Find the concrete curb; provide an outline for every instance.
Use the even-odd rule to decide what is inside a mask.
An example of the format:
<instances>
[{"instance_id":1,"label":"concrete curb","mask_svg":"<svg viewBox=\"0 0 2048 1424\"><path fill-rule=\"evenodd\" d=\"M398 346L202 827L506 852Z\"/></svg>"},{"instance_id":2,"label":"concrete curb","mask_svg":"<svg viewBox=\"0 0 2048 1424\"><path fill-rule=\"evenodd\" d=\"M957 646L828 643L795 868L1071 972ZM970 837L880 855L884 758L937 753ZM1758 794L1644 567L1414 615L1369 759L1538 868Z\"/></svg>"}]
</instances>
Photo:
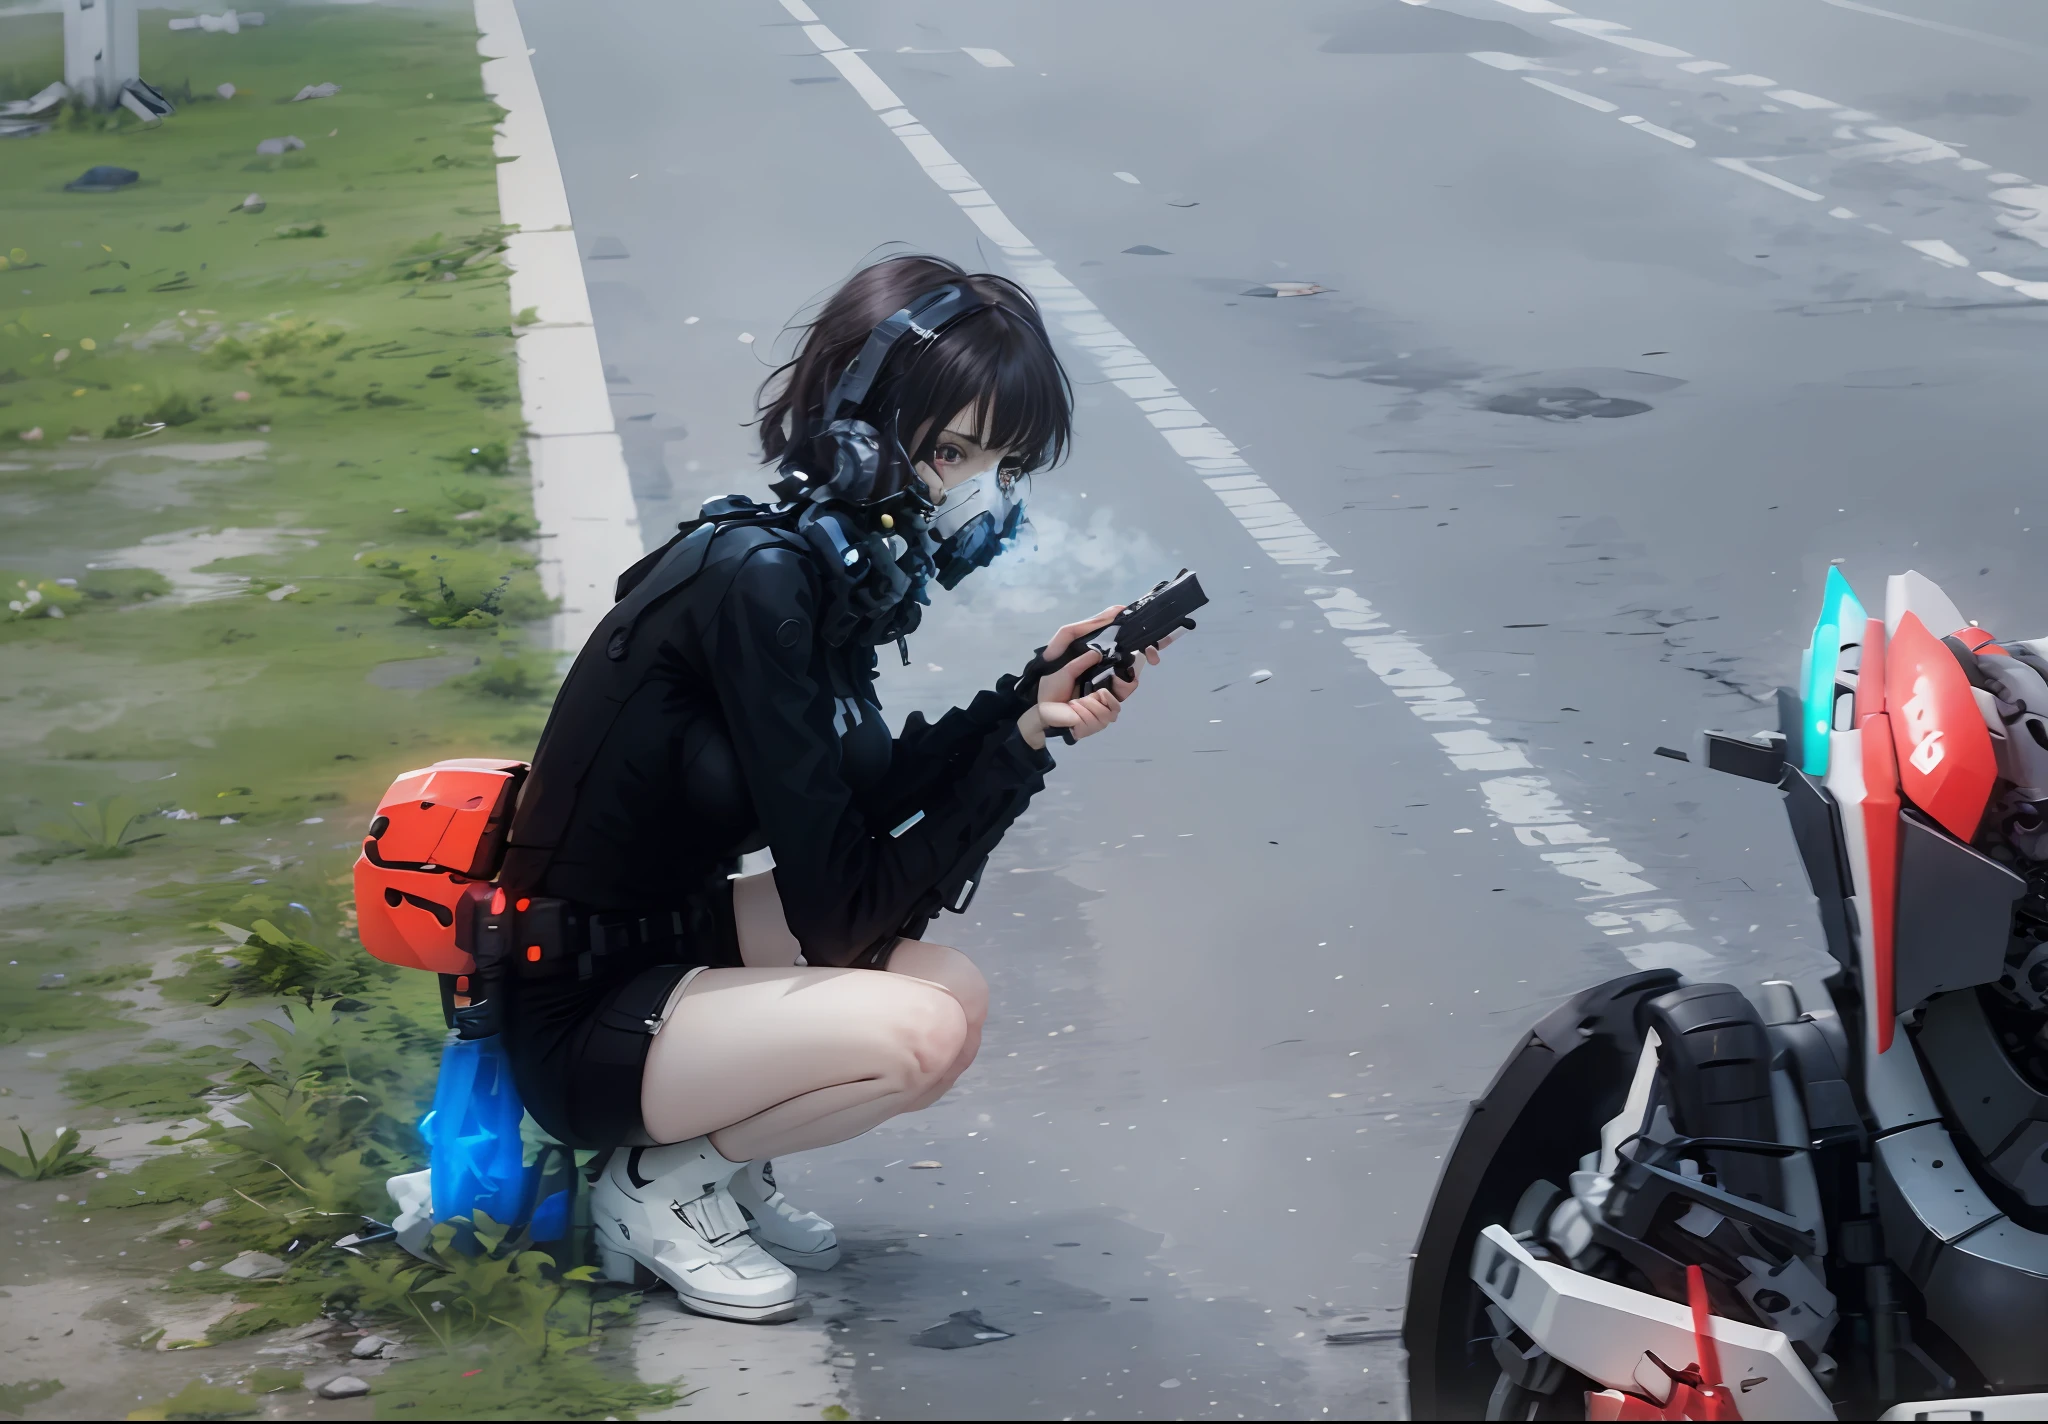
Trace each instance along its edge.
<instances>
[{"instance_id":1,"label":"concrete curb","mask_svg":"<svg viewBox=\"0 0 2048 1424\"><path fill-rule=\"evenodd\" d=\"M515 343L535 509L543 541L540 574L545 590L562 604L549 633L556 650L575 651L611 605L615 578L644 552L627 467L610 407L581 261L552 137L513 0L474 0L484 89L507 113L495 140L501 219L518 230L508 241L511 313L534 307L539 321L516 334Z\"/></svg>"}]
</instances>

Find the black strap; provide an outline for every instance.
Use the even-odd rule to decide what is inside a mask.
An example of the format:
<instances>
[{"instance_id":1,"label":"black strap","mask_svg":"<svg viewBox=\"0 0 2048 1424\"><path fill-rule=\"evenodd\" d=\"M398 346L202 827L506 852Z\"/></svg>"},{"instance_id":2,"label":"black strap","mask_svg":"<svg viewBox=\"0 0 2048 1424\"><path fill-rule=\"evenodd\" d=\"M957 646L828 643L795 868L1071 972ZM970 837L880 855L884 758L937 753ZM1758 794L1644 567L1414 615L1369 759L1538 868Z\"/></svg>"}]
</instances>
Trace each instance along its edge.
<instances>
[{"instance_id":1,"label":"black strap","mask_svg":"<svg viewBox=\"0 0 2048 1424\"><path fill-rule=\"evenodd\" d=\"M777 526L787 511L772 511L763 519L715 519L698 523L659 552L650 569L644 559L620 579L630 591L595 628L577 656L545 726L515 812L499 882L514 894L537 890L571 820L582 785L626 700L641 686L659 654L659 638L635 636L644 617L693 582L708 566L721 583L712 596L719 599L752 552L772 545L805 550L804 540Z\"/></svg>"}]
</instances>

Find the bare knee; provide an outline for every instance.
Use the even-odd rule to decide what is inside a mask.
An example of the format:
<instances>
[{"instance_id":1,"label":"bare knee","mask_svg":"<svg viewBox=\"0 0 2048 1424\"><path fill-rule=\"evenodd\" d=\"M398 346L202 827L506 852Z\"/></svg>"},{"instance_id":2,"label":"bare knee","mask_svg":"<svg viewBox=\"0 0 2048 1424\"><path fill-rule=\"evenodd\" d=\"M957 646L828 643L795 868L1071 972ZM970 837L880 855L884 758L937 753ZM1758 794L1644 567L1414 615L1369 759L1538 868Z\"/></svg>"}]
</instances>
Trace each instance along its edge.
<instances>
[{"instance_id":1,"label":"bare knee","mask_svg":"<svg viewBox=\"0 0 2048 1424\"><path fill-rule=\"evenodd\" d=\"M986 1020L989 1002L989 990L986 980L972 960L954 948L924 941L904 940L892 953L888 965L889 971L921 979L945 990L959 1006L971 1032L979 1032Z\"/></svg>"},{"instance_id":2,"label":"bare knee","mask_svg":"<svg viewBox=\"0 0 2048 1424\"><path fill-rule=\"evenodd\" d=\"M889 1076L900 1080L900 1091L916 1094L940 1082L959 1059L971 1033L964 1010L950 995L921 992L905 994L886 1024L881 1025Z\"/></svg>"}]
</instances>

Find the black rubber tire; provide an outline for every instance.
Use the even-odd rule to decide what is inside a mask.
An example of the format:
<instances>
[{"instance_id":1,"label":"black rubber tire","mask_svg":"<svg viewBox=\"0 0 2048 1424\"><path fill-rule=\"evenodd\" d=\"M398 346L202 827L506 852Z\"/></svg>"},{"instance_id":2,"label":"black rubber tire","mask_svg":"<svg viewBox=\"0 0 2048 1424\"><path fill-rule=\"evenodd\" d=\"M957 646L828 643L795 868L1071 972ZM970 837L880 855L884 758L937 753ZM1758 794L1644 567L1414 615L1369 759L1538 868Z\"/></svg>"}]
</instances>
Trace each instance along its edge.
<instances>
[{"instance_id":1,"label":"black rubber tire","mask_svg":"<svg viewBox=\"0 0 2048 1424\"><path fill-rule=\"evenodd\" d=\"M1663 1075L1671 1093L1673 1124L1682 1135L1698 1137L1725 1137L1774 1142L1778 1140L1770 1072L1774 1048L1755 1005L1734 986L1692 983L1642 1002L1638 1027L1658 1033ZM1701 1153L1727 1191L1776 1209L1784 1208L1782 1177L1777 1158L1756 1153L1707 1149Z\"/></svg>"}]
</instances>

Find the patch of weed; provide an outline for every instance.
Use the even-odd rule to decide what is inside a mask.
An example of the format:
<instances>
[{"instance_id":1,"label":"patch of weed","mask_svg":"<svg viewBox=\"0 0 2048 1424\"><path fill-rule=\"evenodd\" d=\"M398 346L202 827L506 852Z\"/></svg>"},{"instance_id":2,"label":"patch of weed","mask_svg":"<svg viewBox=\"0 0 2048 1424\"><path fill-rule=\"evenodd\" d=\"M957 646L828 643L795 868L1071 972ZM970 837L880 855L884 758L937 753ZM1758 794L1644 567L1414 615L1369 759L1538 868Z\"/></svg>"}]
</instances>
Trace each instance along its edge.
<instances>
[{"instance_id":1,"label":"patch of weed","mask_svg":"<svg viewBox=\"0 0 2048 1424\"><path fill-rule=\"evenodd\" d=\"M234 1067L237 1060L220 1048L204 1045L178 1053L168 1061L158 1054L149 1054L149 1061L124 1061L92 1069L73 1070L65 1075L65 1090L77 1102L143 1119L188 1117L204 1109L199 1100L213 1085L210 1078Z\"/></svg>"},{"instance_id":2,"label":"patch of weed","mask_svg":"<svg viewBox=\"0 0 2048 1424\"><path fill-rule=\"evenodd\" d=\"M175 1394L129 1413L129 1420L219 1420L245 1417L259 1412L263 1407L261 1401L236 1389L195 1380Z\"/></svg>"},{"instance_id":3,"label":"patch of weed","mask_svg":"<svg viewBox=\"0 0 2048 1424\"><path fill-rule=\"evenodd\" d=\"M0 1169L19 1179L37 1181L73 1175L105 1165L93 1153L76 1151L80 1138L76 1129L61 1128L54 1138L42 1148L37 1148L26 1128L16 1128L23 1148L20 1154L0 1148Z\"/></svg>"},{"instance_id":4,"label":"patch of weed","mask_svg":"<svg viewBox=\"0 0 2048 1424\"><path fill-rule=\"evenodd\" d=\"M0 1412L18 1416L25 1414L29 1405L50 1397L65 1388L60 1380L48 1378L0 1384Z\"/></svg>"}]
</instances>

